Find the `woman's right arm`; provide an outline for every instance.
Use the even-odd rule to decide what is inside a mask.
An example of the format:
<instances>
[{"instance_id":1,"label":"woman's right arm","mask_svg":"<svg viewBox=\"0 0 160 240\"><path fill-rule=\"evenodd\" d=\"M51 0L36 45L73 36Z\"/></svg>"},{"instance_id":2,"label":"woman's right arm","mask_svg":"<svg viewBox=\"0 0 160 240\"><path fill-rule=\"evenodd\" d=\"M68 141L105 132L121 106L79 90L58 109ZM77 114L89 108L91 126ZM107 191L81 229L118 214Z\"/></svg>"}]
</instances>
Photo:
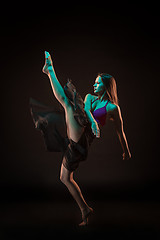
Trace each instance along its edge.
<instances>
[{"instance_id":1,"label":"woman's right arm","mask_svg":"<svg viewBox=\"0 0 160 240\"><path fill-rule=\"evenodd\" d=\"M92 103L92 98L91 94L87 94L84 101L85 106L84 109L88 118L89 122L91 123L91 127L94 134L95 135L99 138L100 136L100 130L98 124L94 118L91 112L92 106L91 101Z\"/></svg>"},{"instance_id":2,"label":"woman's right arm","mask_svg":"<svg viewBox=\"0 0 160 240\"><path fill-rule=\"evenodd\" d=\"M90 122L91 124L94 120L95 122L95 120L91 112L92 107L91 103L92 99L90 98L92 98L91 94L87 94L84 101L85 106L84 109L87 115Z\"/></svg>"}]
</instances>

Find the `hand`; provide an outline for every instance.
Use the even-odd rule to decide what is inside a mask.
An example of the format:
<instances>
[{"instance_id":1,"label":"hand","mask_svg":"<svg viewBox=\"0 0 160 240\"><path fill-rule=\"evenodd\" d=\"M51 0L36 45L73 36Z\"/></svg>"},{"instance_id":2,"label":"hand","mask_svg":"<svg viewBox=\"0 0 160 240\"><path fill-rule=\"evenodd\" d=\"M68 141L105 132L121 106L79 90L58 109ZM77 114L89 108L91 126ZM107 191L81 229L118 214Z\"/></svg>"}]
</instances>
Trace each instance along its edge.
<instances>
[{"instance_id":1,"label":"hand","mask_svg":"<svg viewBox=\"0 0 160 240\"><path fill-rule=\"evenodd\" d=\"M129 152L125 153L125 151L122 156L123 156L123 160L129 160L131 157L131 153Z\"/></svg>"},{"instance_id":2,"label":"hand","mask_svg":"<svg viewBox=\"0 0 160 240\"><path fill-rule=\"evenodd\" d=\"M91 125L92 131L97 138L100 138L100 130L97 122L95 121L93 121Z\"/></svg>"}]
</instances>

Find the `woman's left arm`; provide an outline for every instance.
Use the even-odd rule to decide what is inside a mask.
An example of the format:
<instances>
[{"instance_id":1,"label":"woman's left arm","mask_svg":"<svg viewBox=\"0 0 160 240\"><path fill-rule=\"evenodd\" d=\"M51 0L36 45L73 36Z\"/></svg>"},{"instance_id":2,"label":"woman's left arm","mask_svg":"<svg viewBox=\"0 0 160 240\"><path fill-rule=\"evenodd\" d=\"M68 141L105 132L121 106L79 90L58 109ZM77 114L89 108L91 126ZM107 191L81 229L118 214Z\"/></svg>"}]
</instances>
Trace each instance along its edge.
<instances>
[{"instance_id":1,"label":"woman's left arm","mask_svg":"<svg viewBox=\"0 0 160 240\"><path fill-rule=\"evenodd\" d=\"M123 153L123 160L127 160L131 158L131 154L129 149L126 137L124 132L123 125L123 121L120 108L119 106L118 107L117 105L113 111L113 118L116 130L118 136L122 147Z\"/></svg>"}]
</instances>

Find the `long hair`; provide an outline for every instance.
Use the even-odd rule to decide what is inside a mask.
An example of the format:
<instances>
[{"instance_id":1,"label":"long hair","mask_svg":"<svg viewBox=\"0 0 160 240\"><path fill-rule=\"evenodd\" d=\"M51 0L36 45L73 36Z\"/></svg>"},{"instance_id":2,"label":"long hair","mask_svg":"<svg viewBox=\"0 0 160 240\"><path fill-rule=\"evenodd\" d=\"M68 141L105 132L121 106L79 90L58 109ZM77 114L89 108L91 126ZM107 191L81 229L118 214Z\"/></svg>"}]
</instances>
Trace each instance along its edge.
<instances>
[{"instance_id":1,"label":"long hair","mask_svg":"<svg viewBox=\"0 0 160 240\"><path fill-rule=\"evenodd\" d=\"M105 87L106 91L107 99L109 99L109 101L110 101L114 104L118 105L117 89L116 82L114 78L114 77L109 74L105 73L99 73L98 76L100 76Z\"/></svg>"}]
</instances>

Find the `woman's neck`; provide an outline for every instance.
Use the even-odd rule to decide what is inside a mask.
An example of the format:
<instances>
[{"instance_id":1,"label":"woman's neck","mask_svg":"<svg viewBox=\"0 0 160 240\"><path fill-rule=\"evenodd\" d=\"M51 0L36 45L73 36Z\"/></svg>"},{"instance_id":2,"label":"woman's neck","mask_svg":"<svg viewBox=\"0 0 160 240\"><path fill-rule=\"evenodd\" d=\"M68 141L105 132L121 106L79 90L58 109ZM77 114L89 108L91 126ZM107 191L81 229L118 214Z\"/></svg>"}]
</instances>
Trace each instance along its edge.
<instances>
[{"instance_id":1,"label":"woman's neck","mask_svg":"<svg viewBox=\"0 0 160 240\"><path fill-rule=\"evenodd\" d=\"M98 98L101 102L106 100L108 98L105 97L106 93L105 91L102 95L98 95Z\"/></svg>"}]
</instances>

